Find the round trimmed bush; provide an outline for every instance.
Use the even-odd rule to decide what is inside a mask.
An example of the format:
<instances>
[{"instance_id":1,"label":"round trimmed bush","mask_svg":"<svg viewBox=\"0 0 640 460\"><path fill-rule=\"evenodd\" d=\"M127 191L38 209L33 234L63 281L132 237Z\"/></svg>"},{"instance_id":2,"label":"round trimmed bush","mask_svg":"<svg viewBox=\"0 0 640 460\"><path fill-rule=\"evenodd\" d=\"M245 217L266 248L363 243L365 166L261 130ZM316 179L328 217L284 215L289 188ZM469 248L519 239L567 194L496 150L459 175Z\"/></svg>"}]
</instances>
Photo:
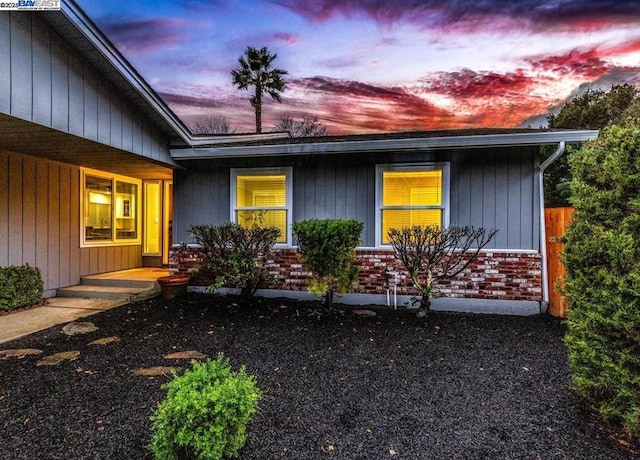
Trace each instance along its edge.
<instances>
[{"instance_id":1,"label":"round trimmed bush","mask_svg":"<svg viewBox=\"0 0 640 460\"><path fill-rule=\"evenodd\" d=\"M149 448L158 460L176 460L180 458L207 459L220 459L224 457L236 457L246 441L246 427L252 415L256 412L261 393L253 376L247 374L244 365L237 373L232 370L228 359L221 354L216 359L203 362L192 361L192 368L162 387L168 390L167 398L159 403L152 417L154 431Z\"/></svg>"}]
</instances>

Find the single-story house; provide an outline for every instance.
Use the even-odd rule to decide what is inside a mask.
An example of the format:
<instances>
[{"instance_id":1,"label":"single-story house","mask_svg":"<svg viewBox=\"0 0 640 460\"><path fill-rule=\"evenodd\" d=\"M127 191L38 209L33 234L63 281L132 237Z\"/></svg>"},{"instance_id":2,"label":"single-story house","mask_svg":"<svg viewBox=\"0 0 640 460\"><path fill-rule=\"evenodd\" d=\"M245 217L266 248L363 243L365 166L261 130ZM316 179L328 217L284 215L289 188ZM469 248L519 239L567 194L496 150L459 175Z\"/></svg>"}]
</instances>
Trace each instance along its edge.
<instances>
[{"instance_id":1,"label":"single-story house","mask_svg":"<svg viewBox=\"0 0 640 460\"><path fill-rule=\"evenodd\" d=\"M62 0L60 11L0 13L0 266L28 264L41 268L47 295L54 295L57 288L77 284L82 276L134 267L170 265L177 270L188 270L197 258L197 248L190 247L187 258L175 248L180 242L192 243L188 230L192 224L220 224L228 220L242 222L246 215L259 211L267 224L280 226L283 234L272 255L272 273L279 281L262 295L303 295L306 275L297 258L291 231L292 222L310 218L353 218L365 223L361 246L357 252L361 267L359 284L345 302L375 302L405 302L412 292L393 258L385 233L389 227L414 224L471 225L500 230L466 275L438 288L445 297L436 308L529 313L543 311L546 300L544 234L541 172L550 162L541 165L540 145L558 145L557 158L567 142L580 142L597 136L597 131L562 131L497 129L293 139L282 133L238 136L194 136L72 0Z\"/></svg>"}]
</instances>

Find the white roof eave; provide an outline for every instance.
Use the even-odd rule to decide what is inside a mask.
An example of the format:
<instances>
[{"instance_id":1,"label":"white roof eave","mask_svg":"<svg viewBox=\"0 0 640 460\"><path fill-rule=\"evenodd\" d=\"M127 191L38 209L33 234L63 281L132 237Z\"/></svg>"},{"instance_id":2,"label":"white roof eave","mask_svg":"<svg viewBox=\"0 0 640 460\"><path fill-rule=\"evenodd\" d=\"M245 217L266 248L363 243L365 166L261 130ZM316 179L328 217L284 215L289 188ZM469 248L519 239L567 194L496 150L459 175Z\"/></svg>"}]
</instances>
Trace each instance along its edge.
<instances>
[{"instance_id":1,"label":"white roof eave","mask_svg":"<svg viewBox=\"0 0 640 460\"><path fill-rule=\"evenodd\" d=\"M370 152L450 149L483 148L534 145L553 145L563 141L567 143L576 142L582 142L597 138L598 130L569 130L565 131L544 131L528 133L521 133L428 137L397 138L387 139L365 140L280 144L210 146L198 148L174 148L169 151L174 160L196 160L229 158L262 157Z\"/></svg>"}]
</instances>

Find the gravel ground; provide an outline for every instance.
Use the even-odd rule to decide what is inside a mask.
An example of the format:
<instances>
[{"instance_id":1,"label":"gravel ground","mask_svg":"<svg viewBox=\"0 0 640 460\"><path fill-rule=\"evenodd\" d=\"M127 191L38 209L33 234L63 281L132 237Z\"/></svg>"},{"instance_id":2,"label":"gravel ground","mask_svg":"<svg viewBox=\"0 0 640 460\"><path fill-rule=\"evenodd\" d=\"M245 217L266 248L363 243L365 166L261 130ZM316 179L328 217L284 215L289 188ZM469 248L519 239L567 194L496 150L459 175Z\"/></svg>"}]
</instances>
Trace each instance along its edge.
<instances>
[{"instance_id":1,"label":"gravel ground","mask_svg":"<svg viewBox=\"0 0 640 460\"><path fill-rule=\"evenodd\" d=\"M317 322L311 310L315 304L263 299L247 306L237 299L193 294L179 304L165 305L159 298L133 304L88 318L99 330L75 336L64 335L62 325L0 346L4 349L43 349L43 354L0 359L0 459L148 459L152 411L166 393L161 387L170 377L135 375L134 370L156 366L189 366L188 359L170 360L163 357L170 353L195 350L213 357L222 351L236 368L245 363L248 372L255 375L264 394L259 411L249 425L249 440L239 456L243 459L585 459L640 459L636 445L609 431L581 405L569 388L570 374L562 338L566 329L561 321L547 317L516 317L435 313L424 327L412 312L376 309L376 317L360 316L347 307ZM44 357L71 350L81 354L54 366L36 365ZM120 339L103 345L88 345L94 340L109 337Z\"/></svg>"}]
</instances>

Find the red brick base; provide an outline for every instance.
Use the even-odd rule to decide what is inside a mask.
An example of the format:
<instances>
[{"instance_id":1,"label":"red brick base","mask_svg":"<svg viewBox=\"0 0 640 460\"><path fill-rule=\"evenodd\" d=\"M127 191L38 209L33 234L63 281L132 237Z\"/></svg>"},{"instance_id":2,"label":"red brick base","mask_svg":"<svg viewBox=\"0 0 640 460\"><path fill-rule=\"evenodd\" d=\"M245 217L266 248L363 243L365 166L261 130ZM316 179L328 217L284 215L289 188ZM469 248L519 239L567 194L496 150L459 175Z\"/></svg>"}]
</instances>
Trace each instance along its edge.
<instances>
[{"instance_id":1,"label":"red brick base","mask_svg":"<svg viewBox=\"0 0 640 460\"><path fill-rule=\"evenodd\" d=\"M439 281L435 287L438 297L508 300L542 301L541 278L541 256L537 253L507 252L484 252L456 279ZM374 249L358 249L357 260L360 268L357 287L353 289L353 293L370 294L385 294L388 288L395 286L398 295L417 295L406 272L401 267L390 250ZM294 248L278 248L273 251L269 266L269 274L275 280L268 288L298 291L306 291L306 281L310 276L301 263ZM174 272L186 273L195 272L202 262L199 246L191 246L185 251L176 246L170 249L170 267Z\"/></svg>"}]
</instances>

